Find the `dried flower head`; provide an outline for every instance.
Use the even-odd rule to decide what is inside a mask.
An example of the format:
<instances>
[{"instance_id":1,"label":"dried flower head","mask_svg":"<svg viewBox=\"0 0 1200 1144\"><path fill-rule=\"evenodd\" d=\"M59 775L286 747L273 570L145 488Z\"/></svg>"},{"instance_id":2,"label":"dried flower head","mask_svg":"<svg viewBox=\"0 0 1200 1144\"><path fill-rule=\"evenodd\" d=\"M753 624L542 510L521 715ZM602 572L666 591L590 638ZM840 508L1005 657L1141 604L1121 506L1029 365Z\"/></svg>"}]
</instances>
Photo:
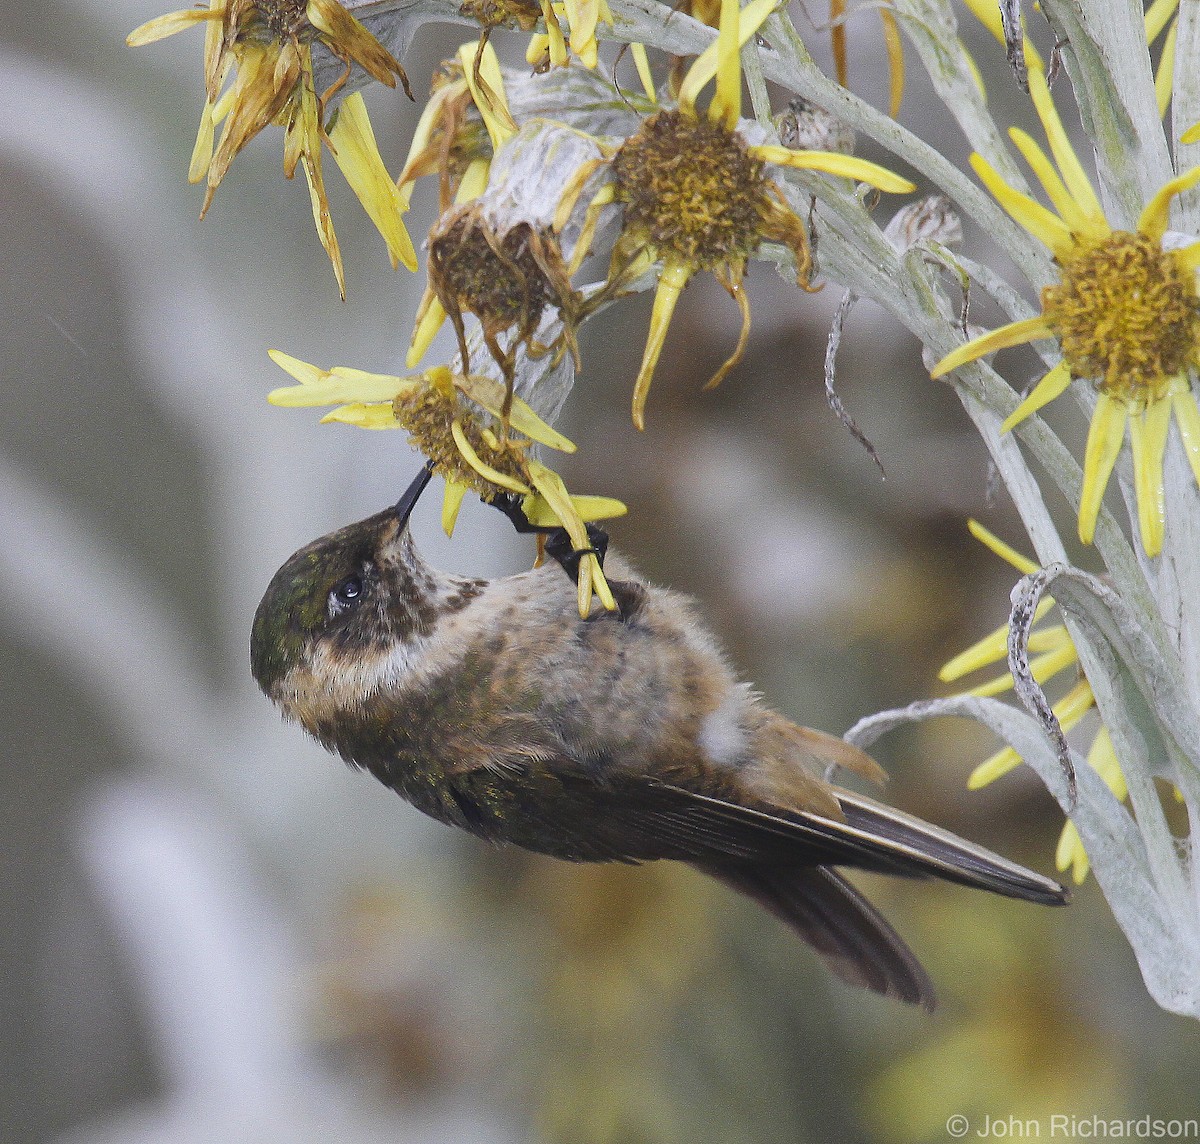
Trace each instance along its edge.
<instances>
[{"instance_id":1,"label":"dried flower head","mask_svg":"<svg viewBox=\"0 0 1200 1144\"><path fill-rule=\"evenodd\" d=\"M468 199L475 187L459 188L458 202L443 213L432 229L429 241L429 285L418 313L408 364L415 367L447 316L457 334L463 370L471 370L465 315L472 315L479 322L484 344L511 387L518 350L535 357L569 350L578 361L574 330L590 309L569 281L588 249L594 229L574 225L558 232L553 225L557 191L570 173L601 155L601 148L590 136L543 119L532 120L515 133L499 135L484 187ZM555 314L554 337L548 344L538 339L545 314ZM495 90L504 92L497 73Z\"/></svg>"},{"instance_id":2,"label":"dried flower head","mask_svg":"<svg viewBox=\"0 0 1200 1144\"><path fill-rule=\"evenodd\" d=\"M271 123L284 127L284 172L290 179L301 164L308 183L317 233L332 263L341 294L345 297L344 269L329 210L321 166L322 141L328 146L354 191L387 243L394 267L400 263L415 271L416 256L401 217L405 207L381 160L360 93L343 100L336 117L326 118L327 107L356 64L381 83L393 88L398 77L411 98L404 69L360 22L335 0L210 0L210 6L171 13L145 23L126 38L131 47L153 42L200 22L206 23L205 62L206 97L189 172L190 181L208 180L201 218L235 157L255 135ZM327 91L316 93L311 46L318 41L345 65L342 75ZM215 128L223 122L224 126L214 152Z\"/></svg>"}]
</instances>

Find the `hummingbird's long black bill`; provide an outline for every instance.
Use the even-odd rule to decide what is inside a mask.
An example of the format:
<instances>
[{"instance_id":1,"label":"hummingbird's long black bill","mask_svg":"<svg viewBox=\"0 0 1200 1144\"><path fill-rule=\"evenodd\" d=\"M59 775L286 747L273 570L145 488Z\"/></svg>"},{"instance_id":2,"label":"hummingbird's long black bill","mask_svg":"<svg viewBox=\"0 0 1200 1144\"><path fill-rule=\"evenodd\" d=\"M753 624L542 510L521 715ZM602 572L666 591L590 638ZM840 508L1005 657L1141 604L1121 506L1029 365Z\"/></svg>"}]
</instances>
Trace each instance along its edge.
<instances>
[{"instance_id":1,"label":"hummingbird's long black bill","mask_svg":"<svg viewBox=\"0 0 1200 1144\"><path fill-rule=\"evenodd\" d=\"M405 526L418 500L432 479L433 471L433 461L427 461L422 469L414 479L395 505L394 510L399 520L401 528Z\"/></svg>"}]
</instances>

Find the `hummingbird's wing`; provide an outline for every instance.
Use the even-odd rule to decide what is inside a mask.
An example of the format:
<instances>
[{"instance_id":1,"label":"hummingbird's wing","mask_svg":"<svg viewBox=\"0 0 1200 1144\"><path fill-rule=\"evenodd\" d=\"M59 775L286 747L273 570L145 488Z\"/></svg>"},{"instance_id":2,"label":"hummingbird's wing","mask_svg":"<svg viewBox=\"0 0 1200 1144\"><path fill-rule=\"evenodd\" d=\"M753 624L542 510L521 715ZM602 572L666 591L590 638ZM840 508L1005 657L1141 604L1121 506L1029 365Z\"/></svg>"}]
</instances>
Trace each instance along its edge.
<instances>
[{"instance_id":1,"label":"hummingbird's wing","mask_svg":"<svg viewBox=\"0 0 1200 1144\"><path fill-rule=\"evenodd\" d=\"M754 858L778 863L846 866L908 877L935 877L1007 896L1049 904L1065 904L1070 894L1058 883L939 827L853 792L832 788L844 815L842 821L804 810L771 813L674 787L671 796L690 809L686 814L714 830L723 825L718 835L736 851L752 850Z\"/></svg>"},{"instance_id":2,"label":"hummingbird's wing","mask_svg":"<svg viewBox=\"0 0 1200 1144\"><path fill-rule=\"evenodd\" d=\"M1049 904L1064 904L1070 896L1062 885L936 826L852 792L830 787L843 812L842 820L805 810L759 809L643 776L619 776L601 784L560 774L565 798L556 811L556 830L586 834L592 853L571 856L594 860L672 858L695 862L730 859L794 868L804 866L844 866L908 877L935 877L1011 897ZM577 812L561 815L567 805L579 808Z\"/></svg>"}]
</instances>

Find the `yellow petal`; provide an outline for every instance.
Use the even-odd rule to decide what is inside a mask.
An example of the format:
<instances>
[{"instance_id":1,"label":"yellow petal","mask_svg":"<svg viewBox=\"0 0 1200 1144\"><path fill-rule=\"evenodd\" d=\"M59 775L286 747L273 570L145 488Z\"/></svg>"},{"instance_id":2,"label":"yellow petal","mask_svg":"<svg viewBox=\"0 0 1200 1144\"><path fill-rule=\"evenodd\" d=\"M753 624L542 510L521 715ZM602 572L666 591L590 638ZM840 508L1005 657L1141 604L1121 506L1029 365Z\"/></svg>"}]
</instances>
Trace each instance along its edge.
<instances>
[{"instance_id":1,"label":"yellow petal","mask_svg":"<svg viewBox=\"0 0 1200 1144\"><path fill-rule=\"evenodd\" d=\"M1016 768L1022 761L1016 751L1011 748L1004 749L990 757L974 769L967 780L967 789L974 790L982 788Z\"/></svg>"},{"instance_id":2,"label":"yellow petal","mask_svg":"<svg viewBox=\"0 0 1200 1144\"><path fill-rule=\"evenodd\" d=\"M197 134L189 164L188 181L193 184L201 182L207 175L212 158L215 131L214 104L207 100L202 108Z\"/></svg>"},{"instance_id":3,"label":"yellow petal","mask_svg":"<svg viewBox=\"0 0 1200 1144\"><path fill-rule=\"evenodd\" d=\"M499 62L495 50L490 43L484 45L477 70L475 64L478 42L461 45L458 53L473 100L482 117L493 146L493 150L498 150L502 143L516 133L517 127L509 109Z\"/></svg>"},{"instance_id":4,"label":"yellow petal","mask_svg":"<svg viewBox=\"0 0 1200 1144\"><path fill-rule=\"evenodd\" d=\"M968 532L977 540L1024 575L1029 575L1039 570L1039 565L1035 562L1017 551L998 537L979 522L972 518L967 521Z\"/></svg>"},{"instance_id":5,"label":"yellow petal","mask_svg":"<svg viewBox=\"0 0 1200 1144\"><path fill-rule=\"evenodd\" d=\"M1009 186L988 162L979 154L972 154L969 161L976 174L1000 204L1020 226L1041 241L1057 255L1069 252L1074 244L1074 239L1068 226L1059 218L1033 199Z\"/></svg>"},{"instance_id":6,"label":"yellow petal","mask_svg":"<svg viewBox=\"0 0 1200 1144\"><path fill-rule=\"evenodd\" d=\"M416 367L424 356L447 317L444 307L431 288L427 288L417 313L417 317L406 358L406 367L411 369Z\"/></svg>"},{"instance_id":7,"label":"yellow petal","mask_svg":"<svg viewBox=\"0 0 1200 1144\"><path fill-rule=\"evenodd\" d=\"M391 402L376 404L364 404L358 403L345 405L331 411L321 419L321 423L343 423L366 429L375 430L398 429L404 426L395 418Z\"/></svg>"},{"instance_id":8,"label":"yellow petal","mask_svg":"<svg viewBox=\"0 0 1200 1144\"><path fill-rule=\"evenodd\" d=\"M1178 31L1178 22L1172 24L1164 44L1162 53L1155 71L1155 90L1157 107L1160 117L1165 116L1171 100Z\"/></svg>"},{"instance_id":9,"label":"yellow petal","mask_svg":"<svg viewBox=\"0 0 1200 1144\"><path fill-rule=\"evenodd\" d=\"M586 67L594 68L597 60L596 28L599 16L598 0L565 0L565 8L570 29L570 47L580 58Z\"/></svg>"},{"instance_id":10,"label":"yellow petal","mask_svg":"<svg viewBox=\"0 0 1200 1144\"><path fill-rule=\"evenodd\" d=\"M1045 77L1039 67L1031 66L1029 70L1029 85L1030 93L1046 134L1054 158L1070 192L1084 214L1094 218L1104 218L1104 212L1089 179L1073 149L1053 102Z\"/></svg>"},{"instance_id":11,"label":"yellow petal","mask_svg":"<svg viewBox=\"0 0 1200 1144\"><path fill-rule=\"evenodd\" d=\"M1090 544L1093 540L1096 523L1107 483L1124 439L1127 410L1123 402L1111 398L1100 392L1092 418L1086 447L1079 519L1079 535L1082 542Z\"/></svg>"},{"instance_id":12,"label":"yellow petal","mask_svg":"<svg viewBox=\"0 0 1200 1144\"><path fill-rule=\"evenodd\" d=\"M986 105L987 99L987 92L986 85L978 65L972 55L964 49L962 49L966 65L971 74L976 87L980 94L982 102Z\"/></svg>"},{"instance_id":13,"label":"yellow petal","mask_svg":"<svg viewBox=\"0 0 1200 1144\"><path fill-rule=\"evenodd\" d=\"M399 262L414 272L417 268L416 253L402 218L404 206L400 192L388 173L380 155L361 92L356 92L341 101L336 120L327 134L335 159L345 178L386 243L395 269Z\"/></svg>"},{"instance_id":14,"label":"yellow petal","mask_svg":"<svg viewBox=\"0 0 1200 1144\"><path fill-rule=\"evenodd\" d=\"M717 66L715 90L708 111L708 118L711 122L723 124L730 132L736 126L741 114L741 74L739 34L739 22L740 10L739 0L720 0L717 47Z\"/></svg>"},{"instance_id":15,"label":"yellow petal","mask_svg":"<svg viewBox=\"0 0 1200 1144\"><path fill-rule=\"evenodd\" d=\"M452 536L463 500L467 490L467 486L454 481L447 480L444 493L441 520L442 527L447 536Z\"/></svg>"},{"instance_id":16,"label":"yellow petal","mask_svg":"<svg viewBox=\"0 0 1200 1144\"><path fill-rule=\"evenodd\" d=\"M127 46L134 47L147 45L182 31L199 22L220 19L223 13L223 8L212 9L191 9L178 11L162 15L148 21L129 33L126 39Z\"/></svg>"},{"instance_id":17,"label":"yellow petal","mask_svg":"<svg viewBox=\"0 0 1200 1144\"><path fill-rule=\"evenodd\" d=\"M584 187L593 174L605 164L606 160L599 158L583 162L574 170L564 185L551 226L556 233L561 233L569 221ZM615 197L615 186L611 183L606 183L597 193L596 197L607 194L607 201L612 201Z\"/></svg>"},{"instance_id":18,"label":"yellow petal","mask_svg":"<svg viewBox=\"0 0 1200 1144\"><path fill-rule=\"evenodd\" d=\"M360 379L345 376L339 368L329 372L322 383L280 388L268 394L269 403L283 407L308 407L341 403L363 403L392 402L402 393L416 389L420 383L413 380L372 374L362 374Z\"/></svg>"},{"instance_id":19,"label":"yellow petal","mask_svg":"<svg viewBox=\"0 0 1200 1144\"><path fill-rule=\"evenodd\" d=\"M1064 872L1070 869L1073 882L1077 885L1082 884L1086 879L1090 869L1090 864L1077 829L1069 819L1063 827L1056 850L1055 860L1057 871Z\"/></svg>"},{"instance_id":20,"label":"yellow petal","mask_svg":"<svg viewBox=\"0 0 1200 1144\"><path fill-rule=\"evenodd\" d=\"M880 11L884 40L889 63L889 114L893 119L898 115L903 97L905 78L905 70L902 41L895 15L889 7L882 7Z\"/></svg>"},{"instance_id":21,"label":"yellow petal","mask_svg":"<svg viewBox=\"0 0 1200 1144\"><path fill-rule=\"evenodd\" d=\"M1042 316L1008 324L968 341L947 355L935 365L930 375L934 379L939 379L963 365L999 350L1054 336Z\"/></svg>"},{"instance_id":22,"label":"yellow petal","mask_svg":"<svg viewBox=\"0 0 1200 1144\"><path fill-rule=\"evenodd\" d=\"M521 494L527 494L530 490L524 483L498 471L481 460L466 435L459 420L455 419L451 426L452 435L460 453L470 466L486 480L502 488Z\"/></svg>"},{"instance_id":23,"label":"yellow petal","mask_svg":"<svg viewBox=\"0 0 1200 1144\"><path fill-rule=\"evenodd\" d=\"M646 50L643 44L636 42L631 45L631 54L640 80L647 98L653 102L657 102L657 95L651 70Z\"/></svg>"},{"instance_id":24,"label":"yellow petal","mask_svg":"<svg viewBox=\"0 0 1200 1144\"><path fill-rule=\"evenodd\" d=\"M535 441L562 452L571 453L576 451L576 445L541 419L528 404L514 395L508 416L509 424L521 433ZM464 395L498 419L502 418L506 392L506 385L486 375L473 375L455 377L455 385Z\"/></svg>"},{"instance_id":25,"label":"yellow petal","mask_svg":"<svg viewBox=\"0 0 1200 1144\"><path fill-rule=\"evenodd\" d=\"M999 5L990 0L965 0L965 4L975 16L992 34L1000 44L1005 44L1005 35Z\"/></svg>"},{"instance_id":26,"label":"yellow petal","mask_svg":"<svg viewBox=\"0 0 1200 1144\"><path fill-rule=\"evenodd\" d=\"M490 159L480 157L472 159L462 177L454 200L456 204L462 204L470 201L482 194L487 187L490 170Z\"/></svg>"},{"instance_id":27,"label":"yellow petal","mask_svg":"<svg viewBox=\"0 0 1200 1144\"><path fill-rule=\"evenodd\" d=\"M1196 123L1185 131L1180 137L1180 141L1185 144L1191 144L1200 141L1200 123Z\"/></svg>"},{"instance_id":28,"label":"yellow petal","mask_svg":"<svg viewBox=\"0 0 1200 1144\"><path fill-rule=\"evenodd\" d=\"M528 463L531 480L567 532L575 549L579 551L590 547L585 527L576 510L560 476L532 458ZM586 555L580 560L577 585L578 591L578 609L581 617L586 618L590 613L593 590L607 611L616 611L616 604L598 561L594 555Z\"/></svg>"},{"instance_id":29,"label":"yellow petal","mask_svg":"<svg viewBox=\"0 0 1200 1144\"><path fill-rule=\"evenodd\" d=\"M1052 709L1064 731L1071 730L1095 704L1094 695L1086 679L1080 679Z\"/></svg>"},{"instance_id":30,"label":"yellow petal","mask_svg":"<svg viewBox=\"0 0 1200 1144\"><path fill-rule=\"evenodd\" d=\"M298 381L306 385L322 382L328 376L328 372L285 353L281 351L270 349L267 354L273 362Z\"/></svg>"},{"instance_id":31,"label":"yellow petal","mask_svg":"<svg viewBox=\"0 0 1200 1144\"><path fill-rule=\"evenodd\" d=\"M393 400L402 391L416 387L419 383L413 380L338 367L328 371L322 371L275 351L268 351L276 363L301 381L300 385L276 389L267 396L271 404L286 407L306 407L342 403L370 403Z\"/></svg>"},{"instance_id":32,"label":"yellow petal","mask_svg":"<svg viewBox=\"0 0 1200 1144\"><path fill-rule=\"evenodd\" d=\"M1172 407L1186 453L1195 478L1200 483L1200 410L1190 389L1185 392L1176 394L1171 398Z\"/></svg>"},{"instance_id":33,"label":"yellow petal","mask_svg":"<svg viewBox=\"0 0 1200 1144\"><path fill-rule=\"evenodd\" d=\"M795 150L780 146L764 144L752 146L748 149L752 155L767 162L796 169L816 170L866 183L888 193L907 193L916 189L913 183L875 163L842 153L813 150Z\"/></svg>"},{"instance_id":34,"label":"yellow petal","mask_svg":"<svg viewBox=\"0 0 1200 1144\"><path fill-rule=\"evenodd\" d=\"M1167 399L1153 402L1142 413L1130 415L1130 436L1138 517L1142 544L1147 556L1157 556L1161 551L1164 533L1165 505L1163 474L1163 460L1170 423L1171 404Z\"/></svg>"},{"instance_id":35,"label":"yellow petal","mask_svg":"<svg viewBox=\"0 0 1200 1144\"><path fill-rule=\"evenodd\" d=\"M635 382L632 403L632 417L634 425L639 431L644 429L644 410L655 368L662 351L674 308L683 289L691 275L691 268L675 263L668 263L662 271L655 294L648 336L639 373Z\"/></svg>"},{"instance_id":36,"label":"yellow petal","mask_svg":"<svg viewBox=\"0 0 1200 1144\"><path fill-rule=\"evenodd\" d=\"M585 522L611 519L625 515L629 509L623 502L611 498L596 496L576 496L572 495L570 499L580 519ZM543 497L539 495L527 496L522 503L522 510L531 524L539 528L548 528L558 526L560 521L558 516Z\"/></svg>"},{"instance_id":37,"label":"yellow petal","mask_svg":"<svg viewBox=\"0 0 1200 1144\"><path fill-rule=\"evenodd\" d=\"M1068 639L1066 643L1045 654L1033 657L1030 662L1030 670L1033 677L1039 684L1043 684L1065 669L1072 666L1078 662L1078 654L1073 644Z\"/></svg>"},{"instance_id":38,"label":"yellow petal","mask_svg":"<svg viewBox=\"0 0 1200 1144\"><path fill-rule=\"evenodd\" d=\"M577 273L592 250L592 245L603 207L615 201L616 197L616 188L614 183L606 183L595 195L586 209L583 222L566 272L568 279ZM565 219L569 217L569 213L563 218L565 227Z\"/></svg>"},{"instance_id":39,"label":"yellow petal","mask_svg":"<svg viewBox=\"0 0 1200 1144\"><path fill-rule=\"evenodd\" d=\"M954 657L939 670L938 678L944 682L952 682L970 673L1004 660L1007 655L1008 625L1004 624ZM1053 607L1054 601L1048 598L1040 602L1035 614L1035 622L1043 617ZM1004 690L1011 685L1011 679L1006 685L998 690Z\"/></svg>"},{"instance_id":40,"label":"yellow petal","mask_svg":"<svg viewBox=\"0 0 1200 1144\"><path fill-rule=\"evenodd\" d=\"M1040 683L1045 683L1066 668L1075 664L1079 656L1068 634L1065 639L1059 633L1065 633L1065 627L1034 634L1028 641L1029 650L1033 651L1043 648L1050 649L1044 654L1035 656L1030 663L1030 670L1034 679ZM969 690L967 694L977 697L991 697L1010 690L1014 683L1011 673L1006 673ZM1002 631L1004 643L992 662L1007 658L1007 644L1008 630L1006 626ZM991 651L996 647L992 642L986 650ZM988 639L994 641L995 633Z\"/></svg>"},{"instance_id":41,"label":"yellow petal","mask_svg":"<svg viewBox=\"0 0 1200 1144\"><path fill-rule=\"evenodd\" d=\"M1081 234L1092 233L1099 237L1107 234L1109 229L1106 223L1098 224L1084 213L1066 187L1050 160L1032 137L1019 128L1009 128L1009 135L1040 182L1058 213L1071 230Z\"/></svg>"},{"instance_id":42,"label":"yellow petal","mask_svg":"<svg viewBox=\"0 0 1200 1144\"><path fill-rule=\"evenodd\" d=\"M1196 241L1174 252L1176 258L1185 269L1194 273L1200 268L1200 241Z\"/></svg>"},{"instance_id":43,"label":"yellow petal","mask_svg":"<svg viewBox=\"0 0 1200 1144\"><path fill-rule=\"evenodd\" d=\"M1019 423L1048 404L1068 389L1071 383L1071 377L1069 367L1065 361L1050 370L1001 425L1001 433L1009 432Z\"/></svg>"},{"instance_id":44,"label":"yellow petal","mask_svg":"<svg viewBox=\"0 0 1200 1144\"><path fill-rule=\"evenodd\" d=\"M1167 228L1171 200L1200 182L1200 166L1196 166L1187 172L1165 183L1156 193L1144 209L1138 221L1138 231L1156 241L1161 239Z\"/></svg>"},{"instance_id":45,"label":"yellow petal","mask_svg":"<svg viewBox=\"0 0 1200 1144\"><path fill-rule=\"evenodd\" d=\"M566 66L569 61L569 55L562 31L550 0L541 0L541 8L547 31L546 35L551 66L556 67ZM532 63L537 63L537 59L528 61Z\"/></svg>"},{"instance_id":46,"label":"yellow petal","mask_svg":"<svg viewBox=\"0 0 1200 1144\"><path fill-rule=\"evenodd\" d=\"M1089 763L1105 782L1116 798L1123 801L1128 795L1127 784L1112 744L1108 729L1102 725L1094 740L1087 757Z\"/></svg>"},{"instance_id":47,"label":"yellow petal","mask_svg":"<svg viewBox=\"0 0 1200 1144\"><path fill-rule=\"evenodd\" d=\"M696 100L705 84L717 74L720 45L719 35L696 59L682 81L677 102L681 108L694 111ZM743 47L778 6L778 0L752 0L741 12L739 21L738 48Z\"/></svg>"},{"instance_id":48,"label":"yellow petal","mask_svg":"<svg viewBox=\"0 0 1200 1144\"><path fill-rule=\"evenodd\" d=\"M1146 36L1148 44L1152 44L1162 32L1179 7L1179 0L1156 0L1146 9L1144 19Z\"/></svg>"}]
</instances>

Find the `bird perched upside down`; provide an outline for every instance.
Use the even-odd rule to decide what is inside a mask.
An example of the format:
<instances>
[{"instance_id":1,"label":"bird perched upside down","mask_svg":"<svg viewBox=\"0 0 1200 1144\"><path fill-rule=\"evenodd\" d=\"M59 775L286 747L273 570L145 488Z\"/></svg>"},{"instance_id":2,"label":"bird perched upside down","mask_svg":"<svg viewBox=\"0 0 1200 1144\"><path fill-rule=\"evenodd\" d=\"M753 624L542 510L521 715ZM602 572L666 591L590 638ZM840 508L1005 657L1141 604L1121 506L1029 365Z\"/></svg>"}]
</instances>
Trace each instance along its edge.
<instances>
[{"instance_id":1,"label":"bird perched upside down","mask_svg":"<svg viewBox=\"0 0 1200 1144\"><path fill-rule=\"evenodd\" d=\"M573 861L682 860L755 899L795 929L842 980L932 1008L933 987L915 956L880 914L834 868L843 866L907 876L931 876L1031 901L1063 905L1069 895L1059 884L914 817L828 783L823 776L836 766L879 782L885 775L874 761L842 740L793 724L765 707L733 671L685 596L643 583L615 556L605 566L620 609L580 619L574 585L556 564L493 581L447 576L422 561L409 535L408 516L429 475L425 472L396 506L322 538L297 551L274 576L255 615L251 645L252 670L261 690L327 748L370 772L425 813L481 837Z\"/></svg>"}]
</instances>

